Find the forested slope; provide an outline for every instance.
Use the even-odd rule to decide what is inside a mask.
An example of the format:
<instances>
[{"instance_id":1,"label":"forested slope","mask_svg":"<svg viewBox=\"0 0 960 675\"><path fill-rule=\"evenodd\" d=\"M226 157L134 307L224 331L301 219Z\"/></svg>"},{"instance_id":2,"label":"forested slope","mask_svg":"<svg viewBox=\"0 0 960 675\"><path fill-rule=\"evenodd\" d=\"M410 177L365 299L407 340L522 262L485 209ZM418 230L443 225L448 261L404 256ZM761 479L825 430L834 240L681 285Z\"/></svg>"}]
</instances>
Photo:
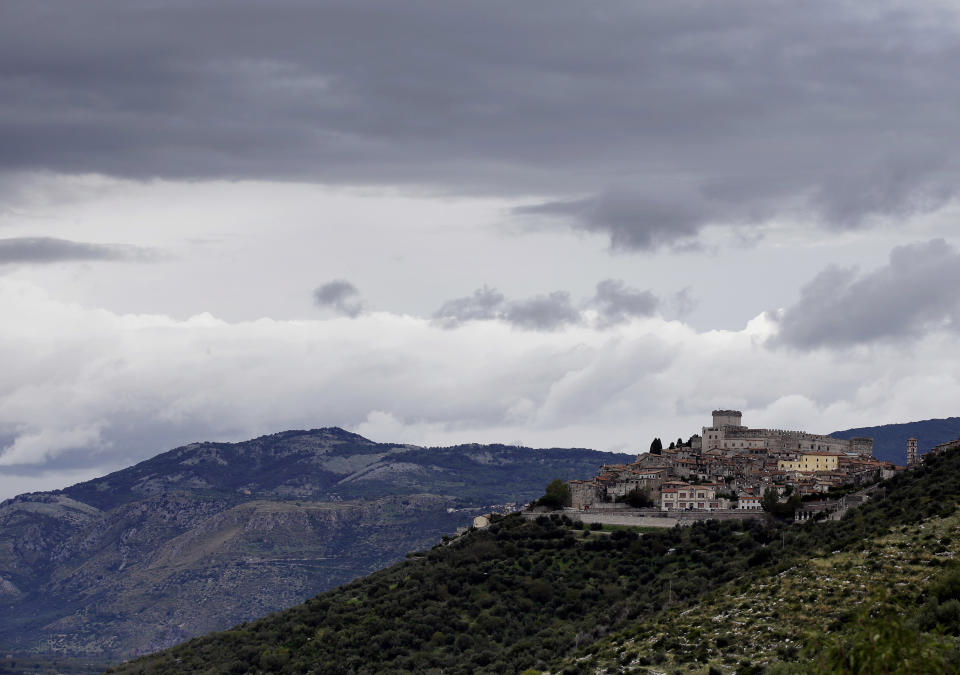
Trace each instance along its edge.
<instances>
[{"instance_id":1,"label":"forested slope","mask_svg":"<svg viewBox=\"0 0 960 675\"><path fill-rule=\"evenodd\" d=\"M492 673L536 671L590 672L628 667L639 673L656 663L682 665L685 671L758 672L763 667L839 673L880 616L894 615L913 628L911 662L925 664L926 672L938 672L959 655L955 636L960 628L956 508L960 494L960 453L954 452L885 483L877 499L851 512L841 521L802 524L709 521L689 527L641 534L628 530L601 532L579 529L560 516L524 520L518 514L500 519L488 528L407 558L405 562L314 598L298 607L125 664L112 672L304 672L359 673L399 672ZM794 589L791 579L809 578L803 571L843 568L844 575ZM728 595L752 593L751 589L764 589L730 605L717 604ZM885 559L865 553L894 547L900 557ZM891 640L890 660L903 659L902 646ZM843 615L831 616L819 610L823 604L843 608ZM694 625L678 622L679 616L700 616ZM878 642L892 639L888 630L876 632ZM760 625L752 611L777 624Z\"/></svg>"}]
</instances>

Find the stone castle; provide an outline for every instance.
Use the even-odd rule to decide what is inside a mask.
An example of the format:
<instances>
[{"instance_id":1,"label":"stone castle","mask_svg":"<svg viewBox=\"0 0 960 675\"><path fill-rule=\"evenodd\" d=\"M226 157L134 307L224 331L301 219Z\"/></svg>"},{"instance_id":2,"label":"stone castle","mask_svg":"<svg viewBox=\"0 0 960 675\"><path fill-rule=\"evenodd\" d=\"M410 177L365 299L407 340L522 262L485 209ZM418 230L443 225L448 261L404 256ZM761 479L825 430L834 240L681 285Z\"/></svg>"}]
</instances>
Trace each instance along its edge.
<instances>
[{"instance_id":1,"label":"stone castle","mask_svg":"<svg viewBox=\"0 0 960 675\"><path fill-rule=\"evenodd\" d=\"M742 412L734 410L714 410L712 414L712 426L702 428L702 450L731 450L764 449L770 453L782 454L814 452L826 452L869 457L873 457L873 439L863 437L847 439L841 439L826 435L811 434L806 432L775 429L752 429L742 425Z\"/></svg>"}]
</instances>

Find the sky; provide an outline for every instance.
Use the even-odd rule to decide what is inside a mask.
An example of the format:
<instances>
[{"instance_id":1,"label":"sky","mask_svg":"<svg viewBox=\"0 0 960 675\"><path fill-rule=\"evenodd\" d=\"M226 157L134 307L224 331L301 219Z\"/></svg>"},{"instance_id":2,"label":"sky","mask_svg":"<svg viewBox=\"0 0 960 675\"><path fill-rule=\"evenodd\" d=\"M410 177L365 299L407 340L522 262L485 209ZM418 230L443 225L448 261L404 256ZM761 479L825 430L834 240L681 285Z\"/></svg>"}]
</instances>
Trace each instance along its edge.
<instances>
[{"instance_id":1,"label":"sky","mask_svg":"<svg viewBox=\"0 0 960 675\"><path fill-rule=\"evenodd\" d=\"M8 0L0 6L0 499L86 480L193 441L236 441L288 429L339 426L378 441L434 446L478 442L642 452L655 436L670 440L698 433L716 407L741 409L748 426L828 431L960 414L960 86L960 2L726 0L461 2L446 0Z\"/></svg>"}]
</instances>

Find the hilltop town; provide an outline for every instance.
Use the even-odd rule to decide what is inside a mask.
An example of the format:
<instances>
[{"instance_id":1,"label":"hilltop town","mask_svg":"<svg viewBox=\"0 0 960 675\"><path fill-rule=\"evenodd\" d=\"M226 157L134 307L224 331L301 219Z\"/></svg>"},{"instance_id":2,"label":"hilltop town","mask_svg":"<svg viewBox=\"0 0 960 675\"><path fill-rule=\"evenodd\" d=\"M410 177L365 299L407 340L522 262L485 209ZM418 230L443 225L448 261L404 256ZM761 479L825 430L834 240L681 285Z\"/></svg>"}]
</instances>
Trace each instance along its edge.
<instances>
[{"instance_id":1,"label":"hilltop town","mask_svg":"<svg viewBox=\"0 0 960 675\"><path fill-rule=\"evenodd\" d=\"M845 439L799 431L775 429L752 429L742 424L742 412L734 410L714 410L711 424L685 442L680 439L664 449L658 439L632 463L602 466L597 476L590 480L567 480L572 508L581 511L614 509L628 506L653 507L663 511L760 511L763 497L771 492L779 498L784 495L817 496L844 485L865 485L893 475L898 469L891 463L873 458L873 439L864 437Z\"/></svg>"}]
</instances>

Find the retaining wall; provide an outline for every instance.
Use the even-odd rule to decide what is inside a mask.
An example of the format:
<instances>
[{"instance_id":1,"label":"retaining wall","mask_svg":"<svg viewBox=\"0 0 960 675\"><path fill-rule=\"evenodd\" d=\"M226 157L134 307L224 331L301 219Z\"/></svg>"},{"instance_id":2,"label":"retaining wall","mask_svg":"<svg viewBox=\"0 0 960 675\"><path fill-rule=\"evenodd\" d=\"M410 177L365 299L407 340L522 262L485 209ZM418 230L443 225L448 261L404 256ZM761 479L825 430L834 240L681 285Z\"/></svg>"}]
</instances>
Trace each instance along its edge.
<instances>
[{"instance_id":1,"label":"retaining wall","mask_svg":"<svg viewBox=\"0 0 960 675\"><path fill-rule=\"evenodd\" d=\"M618 525L671 528L679 524L685 526L701 520L743 520L764 519L765 513L761 511L737 510L695 511L679 511L667 512L656 510L633 510L625 509L612 513L603 513L591 509L587 511L571 509L564 509L561 514L584 523L598 523L608 525ZM524 512L524 517L530 519L549 514Z\"/></svg>"}]
</instances>

